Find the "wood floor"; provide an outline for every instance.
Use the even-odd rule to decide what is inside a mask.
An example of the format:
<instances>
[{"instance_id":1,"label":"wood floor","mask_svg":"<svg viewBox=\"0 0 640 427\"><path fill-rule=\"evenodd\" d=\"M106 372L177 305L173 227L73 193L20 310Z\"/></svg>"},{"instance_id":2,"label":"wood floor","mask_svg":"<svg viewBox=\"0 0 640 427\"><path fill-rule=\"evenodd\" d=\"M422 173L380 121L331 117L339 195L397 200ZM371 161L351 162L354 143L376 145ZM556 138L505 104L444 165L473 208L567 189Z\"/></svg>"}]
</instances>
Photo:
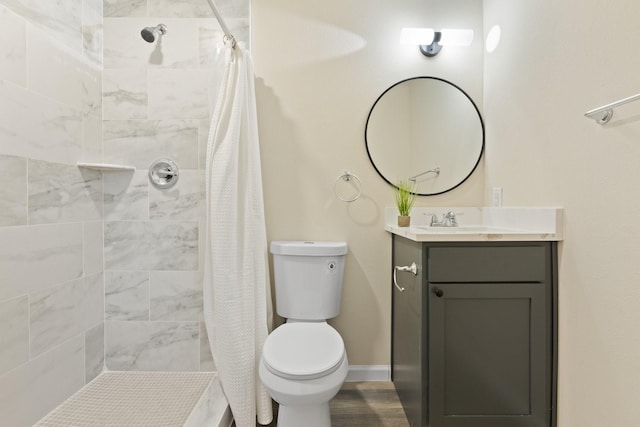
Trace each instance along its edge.
<instances>
[{"instance_id":1,"label":"wood floor","mask_svg":"<svg viewBox=\"0 0 640 427\"><path fill-rule=\"evenodd\" d=\"M332 427L409 427L407 420L392 383L388 382L361 382L357 383L345 383L339 393L331 402L331 411ZM274 421L268 426L276 427L277 405L274 405Z\"/></svg>"}]
</instances>

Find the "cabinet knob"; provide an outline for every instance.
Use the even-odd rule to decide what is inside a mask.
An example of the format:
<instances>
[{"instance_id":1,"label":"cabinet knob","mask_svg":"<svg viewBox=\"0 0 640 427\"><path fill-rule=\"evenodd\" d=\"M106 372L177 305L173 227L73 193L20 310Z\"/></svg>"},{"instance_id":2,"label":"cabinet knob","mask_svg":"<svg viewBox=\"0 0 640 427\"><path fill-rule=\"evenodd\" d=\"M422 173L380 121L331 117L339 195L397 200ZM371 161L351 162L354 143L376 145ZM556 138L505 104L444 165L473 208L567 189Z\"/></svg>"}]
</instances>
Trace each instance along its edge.
<instances>
[{"instance_id":1,"label":"cabinet knob","mask_svg":"<svg viewBox=\"0 0 640 427\"><path fill-rule=\"evenodd\" d=\"M435 288L434 287L433 292L436 296L437 297L442 297L444 293L440 288Z\"/></svg>"}]
</instances>

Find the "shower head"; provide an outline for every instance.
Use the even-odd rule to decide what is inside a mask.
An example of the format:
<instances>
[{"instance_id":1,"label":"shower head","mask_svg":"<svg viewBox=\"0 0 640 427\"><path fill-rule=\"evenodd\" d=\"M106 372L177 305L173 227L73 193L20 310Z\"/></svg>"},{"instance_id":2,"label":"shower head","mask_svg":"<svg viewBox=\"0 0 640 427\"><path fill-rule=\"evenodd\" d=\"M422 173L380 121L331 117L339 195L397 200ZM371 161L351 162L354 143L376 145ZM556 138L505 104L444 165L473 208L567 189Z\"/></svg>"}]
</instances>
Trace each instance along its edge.
<instances>
[{"instance_id":1,"label":"shower head","mask_svg":"<svg viewBox=\"0 0 640 427\"><path fill-rule=\"evenodd\" d=\"M159 35L163 35L167 32L167 28L164 24L160 24L155 27L146 27L141 31L141 35L143 39L149 43L153 43Z\"/></svg>"}]
</instances>

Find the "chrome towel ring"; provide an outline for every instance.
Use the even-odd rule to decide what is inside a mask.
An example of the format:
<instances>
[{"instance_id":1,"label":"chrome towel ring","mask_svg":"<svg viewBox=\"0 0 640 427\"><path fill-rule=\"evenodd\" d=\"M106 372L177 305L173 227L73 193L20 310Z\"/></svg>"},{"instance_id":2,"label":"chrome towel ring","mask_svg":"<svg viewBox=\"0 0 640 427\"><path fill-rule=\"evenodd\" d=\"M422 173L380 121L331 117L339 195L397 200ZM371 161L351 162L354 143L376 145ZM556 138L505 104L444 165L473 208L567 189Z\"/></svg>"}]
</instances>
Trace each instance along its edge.
<instances>
[{"instance_id":1,"label":"chrome towel ring","mask_svg":"<svg viewBox=\"0 0 640 427\"><path fill-rule=\"evenodd\" d=\"M361 196L362 192L362 184L360 179L354 174L350 172L345 170L342 175L338 176L334 184L334 192L337 198L345 202L353 202L357 200ZM338 183L342 181L347 182L351 182L357 189L357 193L352 197L348 198L340 195L337 189Z\"/></svg>"}]
</instances>

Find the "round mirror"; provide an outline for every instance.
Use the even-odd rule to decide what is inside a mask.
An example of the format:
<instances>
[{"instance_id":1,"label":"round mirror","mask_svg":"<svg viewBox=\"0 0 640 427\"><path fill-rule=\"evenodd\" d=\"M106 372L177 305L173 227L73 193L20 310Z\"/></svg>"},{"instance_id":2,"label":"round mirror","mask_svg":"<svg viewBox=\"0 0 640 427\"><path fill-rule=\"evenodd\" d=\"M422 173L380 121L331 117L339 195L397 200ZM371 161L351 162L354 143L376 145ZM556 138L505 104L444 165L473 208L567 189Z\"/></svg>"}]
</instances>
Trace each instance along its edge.
<instances>
[{"instance_id":1,"label":"round mirror","mask_svg":"<svg viewBox=\"0 0 640 427\"><path fill-rule=\"evenodd\" d=\"M452 190L464 182L478 166L484 147L484 125L479 110L471 98L459 87L443 79L432 77L417 77L401 81L388 88L376 101L370 111L365 128L365 139L368 155L374 167L384 180L392 185L399 180L410 180L416 183L415 193L419 195L436 195Z\"/></svg>"}]
</instances>

